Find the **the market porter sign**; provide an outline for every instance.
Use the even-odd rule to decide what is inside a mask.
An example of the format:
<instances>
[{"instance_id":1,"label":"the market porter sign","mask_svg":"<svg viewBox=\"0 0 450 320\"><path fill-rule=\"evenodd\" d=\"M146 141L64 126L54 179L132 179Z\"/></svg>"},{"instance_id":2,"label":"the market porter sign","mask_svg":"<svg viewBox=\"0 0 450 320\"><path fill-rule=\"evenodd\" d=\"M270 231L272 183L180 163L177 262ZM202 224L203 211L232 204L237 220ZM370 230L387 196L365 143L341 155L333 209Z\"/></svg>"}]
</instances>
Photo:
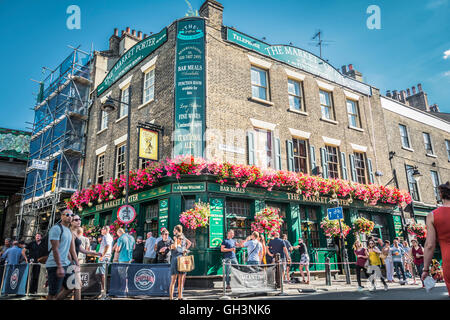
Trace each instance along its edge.
<instances>
[{"instance_id":1,"label":"the market porter sign","mask_svg":"<svg viewBox=\"0 0 450 320\"><path fill-rule=\"evenodd\" d=\"M97 96L101 95L107 89L125 74L158 48L167 41L167 28L165 28L157 34L148 37L138 43L128 50L117 62L108 74L103 81L97 88Z\"/></svg>"},{"instance_id":2,"label":"the market porter sign","mask_svg":"<svg viewBox=\"0 0 450 320\"><path fill-rule=\"evenodd\" d=\"M358 91L367 95L371 95L371 87L365 84L343 75L328 63L315 55L296 47L284 45L276 45L272 46L239 32L229 28L227 28L227 40L238 45L286 63L292 66L306 71L324 78L331 81Z\"/></svg>"},{"instance_id":3,"label":"the market porter sign","mask_svg":"<svg viewBox=\"0 0 450 320\"><path fill-rule=\"evenodd\" d=\"M175 87L175 116L174 123L175 127L174 136L174 155L193 155L197 157L203 157L203 153L204 145L203 138L205 126L205 62L205 23L203 19L195 18L181 19L177 23L176 54Z\"/></svg>"}]
</instances>

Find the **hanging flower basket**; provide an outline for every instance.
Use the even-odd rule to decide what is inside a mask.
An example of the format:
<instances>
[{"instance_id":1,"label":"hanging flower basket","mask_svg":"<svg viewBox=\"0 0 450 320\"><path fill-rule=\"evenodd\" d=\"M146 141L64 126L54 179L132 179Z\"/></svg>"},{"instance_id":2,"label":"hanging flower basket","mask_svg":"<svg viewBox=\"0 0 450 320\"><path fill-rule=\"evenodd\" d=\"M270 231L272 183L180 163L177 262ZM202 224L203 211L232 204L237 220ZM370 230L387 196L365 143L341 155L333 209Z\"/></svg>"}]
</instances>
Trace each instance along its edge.
<instances>
[{"instance_id":1,"label":"hanging flower basket","mask_svg":"<svg viewBox=\"0 0 450 320\"><path fill-rule=\"evenodd\" d=\"M326 236L332 238L341 236L340 235L340 228L339 221L337 220L329 220L328 217L325 217L320 224L320 225L324 232ZM343 237L346 238L346 237L349 233L351 229L351 228L342 221L341 221Z\"/></svg>"},{"instance_id":2,"label":"hanging flower basket","mask_svg":"<svg viewBox=\"0 0 450 320\"><path fill-rule=\"evenodd\" d=\"M280 229L283 222L283 219L280 217L278 209L270 208L266 208L256 213L255 217L255 221L251 223L251 230L256 231L260 233L272 236L277 232L280 232Z\"/></svg>"},{"instance_id":3,"label":"hanging flower basket","mask_svg":"<svg viewBox=\"0 0 450 320\"><path fill-rule=\"evenodd\" d=\"M195 203L194 208L181 213L180 216L180 222L188 229L195 230L201 227L206 227L209 225L210 211L210 207L209 203L205 203L201 202Z\"/></svg>"},{"instance_id":4,"label":"hanging flower basket","mask_svg":"<svg viewBox=\"0 0 450 320\"><path fill-rule=\"evenodd\" d=\"M116 220L109 226L110 228L110 232L113 237L114 241L115 240L118 238L117 231L120 228L125 229L123 230L127 229L129 234L133 236L134 235L137 233L136 231L138 224L138 222L136 218L134 221L127 225L123 223L118 220Z\"/></svg>"},{"instance_id":5,"label":"hanging flower basket","mask_svg":"<svg viewBox=\"0 0 450 320\"><path fill-rule=\"evenodd\" d=\"M426 225L413 223L407 226L407 229L408 233L414 236L419 239L425 239L427 235L427 230Z\"/></svg>"},{"instance_id":6,"label":"hanging flower basket","mask_svg":"<svg viewBox=\"0 0 450 320\"><path fill-rule=\"evenodd\" d=\"M90 236L95 238L95 239L99 237L101 234L101 228L102 227L98 226L89 225L85 227L85 229L84 236L88 237Z\"/></svg>"},{"instance_id":7,"label":"hanging flower basket","mask_svg":"<svg viewBox=\"0 0 450 320\"><path fill-rule=\"evenodd\" d=\"M370 235L372 232L374 228L375 224L374 222L362 217L358 217L353 223L353 228L355 232L356 233Z\"/></svg>"}]
</instances>

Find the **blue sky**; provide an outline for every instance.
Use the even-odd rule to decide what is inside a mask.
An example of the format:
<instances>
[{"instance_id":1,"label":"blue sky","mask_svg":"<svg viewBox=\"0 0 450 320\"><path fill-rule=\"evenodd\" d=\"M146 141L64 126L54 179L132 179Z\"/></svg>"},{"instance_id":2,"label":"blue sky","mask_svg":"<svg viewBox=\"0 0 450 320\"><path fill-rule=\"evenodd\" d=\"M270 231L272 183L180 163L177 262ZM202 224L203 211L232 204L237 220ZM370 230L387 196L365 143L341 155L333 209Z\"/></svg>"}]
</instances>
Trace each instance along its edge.
<instances>
[{"instance_id":1,"label":"blue sky","mask_svg":"<svg viewBox=\"0 0 450 320\"><path fill-rule=\"evenodd\" d=\"M292 44L318 55L318 48L311 44L311 38L318 29L323 30L323 40L333 40L330 45L323 48L323 57L337 68L350 63L362 73L365 81L378 88L385 94L387 89L407 89L420 83L428 94L429 104L438 103L442 112L450 112L450 0L370 0L279 0L219 0L224 6L224 24L260 39L264 37L269 44ZM66 45L78 46L87 51L93 46L95 50L108 50L108 40L116 27L121 30L127 27L147 33L157 32L175 20L184 16L188 9L185 0L136 0L122 1L108 0L10 1L0 0L0 29L2 33L0 56L2 77L0 77L1 107L0 127L23 129L32 126L24 122L33 122L33 109L38 86L29 79L43 80L41 66L54 68L72 51ZM81 8L81 30L70 30L66 27L67 9L73 3ZM366 23L370 15L365 12L370 5L378 5L381 10L381 30L368 30ZM194 9L199 9L204 0L189 0Z\"/></svg>"}]
</instances>

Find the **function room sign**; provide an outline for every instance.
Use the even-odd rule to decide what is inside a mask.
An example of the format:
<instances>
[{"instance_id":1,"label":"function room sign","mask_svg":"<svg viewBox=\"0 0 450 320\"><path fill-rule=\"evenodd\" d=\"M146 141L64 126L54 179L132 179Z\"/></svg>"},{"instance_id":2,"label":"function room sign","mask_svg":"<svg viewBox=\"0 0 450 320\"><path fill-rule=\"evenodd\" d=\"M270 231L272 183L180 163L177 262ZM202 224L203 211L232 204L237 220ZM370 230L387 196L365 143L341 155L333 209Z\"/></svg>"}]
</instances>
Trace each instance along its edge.
<instances>
[{"instance_id":1,"label":"function room sign","mask_svg":"<svg viewBox=\"0 0 450 320\"><path fill-rule=\"evenodd\" d=\"M175 115L174 124L175 128L174 135L174 155L192 155L198 157L203 157L203 152L204 146L203 137L205 125L205 69L205 23L203 19L197 18L188 18L177 21L176 58L175 83Z\"/></svg>"}]
</instances>

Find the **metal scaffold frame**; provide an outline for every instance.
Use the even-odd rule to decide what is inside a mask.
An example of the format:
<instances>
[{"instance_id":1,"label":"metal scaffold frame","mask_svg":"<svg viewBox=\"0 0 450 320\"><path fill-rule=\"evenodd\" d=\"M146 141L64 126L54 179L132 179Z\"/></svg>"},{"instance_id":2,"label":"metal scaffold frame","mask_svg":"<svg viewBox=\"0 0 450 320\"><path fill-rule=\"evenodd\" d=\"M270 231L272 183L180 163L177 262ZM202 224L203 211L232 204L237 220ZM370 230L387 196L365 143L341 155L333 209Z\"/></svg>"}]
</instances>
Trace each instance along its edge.
<instances>
[{"instance_id":1,"label":"metal scaffold frame","mask_svg":"<svg viewBox=\"0 0 450 320\"><path fill-rule=\"evenodd\" d=\"M16 238L30 237L37 232L46 233L55 222L56 213L64 204L63 200L68 197L80 187L81 168L85 153L85 133L87 128L88 110L91 102L89 96L91 83L90 79L93 58L92 49L90 54L75 47L72 52L55 70L45 69L52 71L40 84L33 125L33 132L30 145L30 157L27 164L27 173L23 189L20 210L17 216ZM46 161L48 166L47 170L39 170L31 166L34 159ZM31 217L26 234L24 234L26 221L25 217ZM43 221L48 224L45 230L41 230L41 225Z\"/></svg>"}]
</instances>

